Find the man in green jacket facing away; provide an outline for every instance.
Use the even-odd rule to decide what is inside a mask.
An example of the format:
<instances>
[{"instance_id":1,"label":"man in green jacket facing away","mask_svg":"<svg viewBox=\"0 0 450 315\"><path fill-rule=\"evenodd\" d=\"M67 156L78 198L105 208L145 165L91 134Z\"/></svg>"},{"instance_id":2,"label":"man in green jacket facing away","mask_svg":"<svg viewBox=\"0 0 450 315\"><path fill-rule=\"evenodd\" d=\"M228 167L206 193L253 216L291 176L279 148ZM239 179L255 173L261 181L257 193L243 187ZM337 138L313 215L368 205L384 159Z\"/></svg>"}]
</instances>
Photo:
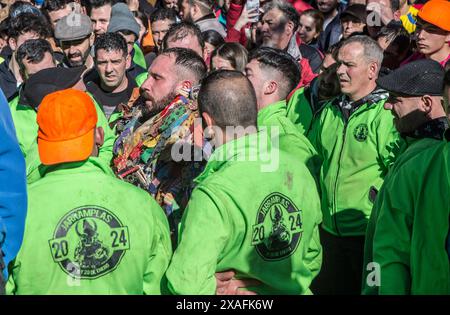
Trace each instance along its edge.
<instances>
[{"instance_id":1,"label":"man in green jacket facing away","mask_svg":"<svg viewBox=\"0 0 450 315\"><path fill-rule=\"evenodd\" d=\"M383 57L383 51L376 42L366 36L353 36L342 43L338 53L338 64L337 73L340 83L342 95L326 104L315 121L308 136L323 160L320 177L320 182L323 219L321 234L321 241L324 248L324 263L320 273L312 287L313 292L319 294L360 294L361 286L364 240L367 224L376 194L382 184L383 180L399 149L400 136L393 125L392 114L383 108L388 93L377 88L376 82Z\"/></svg>"},{"instance_id":2,"label":"man in green jacket facing away","mask_svg":"<svg viewBox=\"0 0 450 315\"><path fill-rule=\"evenodd\" d=\"M379 212L373 243L373 261L379 264L380 276L380 285L378 289L378 294L429 294L450 295L450 256L449 237L450 171L449 167L450 151L449 135L447 129L444 142L430 147L417 154L401 166L396 172L385 188L384 200Z\"/></svg>"},{"instance_id":3,"label":"man in green jacket facing away","mask_svg":"<svg viewBox=\"0 0 450 315\"><path fill-rule=\"evenodd\" d=\"M39 127L38 138L38 149L42 163L49 166L43 178L28 187L28 210L23 244L14 262L7 286L7 293L15 294L160 294L163 276L171 256L171 249L168 223L161 208L146 193L131 185L115 178L110 168L97 158L104 134L102 127L97 127L97 114L95 106L89 96L83 92L70 89L48 94L42 102L37 117Z\"/></svg>"},{"instance_id":4,"label":"man in green jacket facing away","mask_svg":"<svg viewBox=\"0 0 450 315\"><path fill-rule=\"evenodd\" d=\"M247 78L237 71L218 71L208 76L202 84L199 94L199 108L206 126L205 133L212 137L216 147L203 173L196 179L197 185L193 192L180 227L179 244L166 274L170 292L177 294L214 294L216 290L215 272L234 269L238 278L251 278L262 282L257 286L249 289L260 294L308 294L310 284L320 268L321 260L321 249L318 232L318 225L321 221L319 197L313 178L304 164L298 162L293 154L277 147L274 139L269 143L267 134L256 130L257 111L255 92Z\"/></svg>"},{"instance_id":5,"label":"man in green jacket facing away","mask_svg":"<svg viewBox=\"0 0 450 315\"><path fill-rule=\"evenodd\" d=\"M291 152L298 157L298 160L307 165L313 176L318 179L320 168L320 161L316 151L308 139L301 133L287 116L286 96L297 86L300 79L300 70L297 62L286 52L276 49L265 47L253 51L249 56L249 62L246 67L246 75L254 87L256 95L258 112L257 117L257 124L259 129L263 128L267 128L270 136L275 136L275 126L280 136L280 145Z\"/></svg>"},{"instance_id":6,"label":"man in green jacket facing away","mask_svg":"<svg viewBox=\"0 0 450 315\"><path fill-rule=\"evenodd\" d=\"M442 105L442 88L444 76L444 71L438 62L428 59L422 59L408 64L377 80L378 85L388 91L390 95L384 106L386 110L391 110L394 117L394 124L404 140L404 148L387 175L375 201L367 228L364 254L363 287L363 294L376 294L380 280L377 268L373 263L373 237L377 224L377 220L383 205L386 189L395 175L398 168L410 159L427 148L442 143L444 132L448 127L448 121Z\"/></svg>"}]
</instances>

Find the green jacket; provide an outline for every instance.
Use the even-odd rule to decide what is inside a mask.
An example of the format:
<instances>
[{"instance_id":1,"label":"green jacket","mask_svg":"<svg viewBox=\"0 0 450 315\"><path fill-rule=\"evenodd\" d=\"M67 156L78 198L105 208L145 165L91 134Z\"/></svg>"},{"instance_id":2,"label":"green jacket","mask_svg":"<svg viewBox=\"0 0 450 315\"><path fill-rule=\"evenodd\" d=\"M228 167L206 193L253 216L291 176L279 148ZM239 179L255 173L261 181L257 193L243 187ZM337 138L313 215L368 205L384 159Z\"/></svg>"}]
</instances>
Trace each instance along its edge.
<instances>
[{"instance_id":1,"label":"green jacket","mask_svg":"<svg viewBox=\"0 0 450 315\"><path fill-rule=\"evenodd\" d=\"M306 98L305 93L305 88L302 87L294 92L292 96L289 100L287 106L287 114L288 118L292 121L300 133L306 136L311 127L313 119L314 114L308 99Z\"/></svg>"},{"instance_id":2,"label":"green jacket","mask_svg":"<svg viewBox=\"0 0 450 315\"><path fill-rule=\"evenodd\" d=\"M133 46L134 51L133 62L137 65L143 68L143 69L147 69L147 66L144 54L140 47L136 42Z\"/></svg>"},{"instance_id":3,"label":"green jacket","mask_svg":"<svg viewBox=\"0 0 450 315\"><path fill-rule=\"evenodd\" d=\"M160 294L163 276L171 257L171 248L168 224L163 211L148 194L132 185L114 178L109 168L95 157L80 163L68 163L48 168L42 179L28 186L29 204L22 246L13 264L7 287L7 293L14 294Z\"/></svg>"},{"instance_id":4,"label":"green jacket","mask_svg":"<svg viewBox=\"0 0 450 315\"><path fill-rule=\"evenodd\" d=\"M307 138L301 133L297 129L287 116L286 101L280 101L264 108L258 112L257 121L258 128L268 128L269 135L275 136L274 132L272 127L278 127L278 132L280 136L279 140L279 144L282 149L289 151L297 157L299 161L304 162L316 180L317 184L319 182L320 166L320 159L315 149Z\"/></svg>"},{"instance_id":5,"label":"green jacket","mask_svg":"<svg viewBox=\"0 0 450 315\"><path fill-rule=\"evenodd\" d=\"M35 118L33 124L30 120L28 123L36 127L36 134L34 135L30 132L24 134L24 139L30 139L31 145L27 151L25 157L27 172L27 181L29 184L41 178L47 166L42 165L39 156L36 138L37 138L37 134L38 126ZM102 110L94 99L93 100L98 116L97 127L102 127L104 131L104 142L100 149L98 158L106 165L110 165L113 155L113 146L115 141L115 137L114 133L109 126L108 121ZM26 125L16 125L16 130L25 130L30 127ZM20 112L15 111L16 117L19 114L26 116ZM28 106L30 110L37 114L32 108ZM24 120L22 119L18 121Z\"/></svg>"},{"instance_id":6,"label":"green jacket","mask_svg":"<svg viewBox=\"0 0 450 315\"><path fill-rule=\"evenodd\" d=\"M383 108L386 96L384 93L375 92L359 102L347 120L339 103L342 99L338 98L326 104L313 124L311 131L308 136L323 161L320 177L322 209L323 213L323 228L330 233L340 236L356 236L365 235L367 224L373 205L374 197L372 196L374 189L379 190L390 165L394 162L395 157L400 149L401 139L393 124L393 118L391 113Z\"/></svg>"},{"instance_id":7,"label":"green jacket","mask_svg":"<svg viewBox=\"0 0 450 315\"><path fill-rule=\"evenodd\" d=\"M373 242L373 259L380 267L380 281L379 294L450 294L450 279L449 248L445 246L449 236L450 172L449 166L450 152L450 145L447 141L437 145L433 145L412 157L396 170L386 187L382 204L380 207Z\"/></svg>"},{"instance_id":8,"label":"green jacket","mask_svg":"<svg viewBox=\"0 0 450 315\"><path fill-rule=\"evenodd\" d=\"M363 278L363 289L362 293L366 295L372 295L377 293L379 287L368 284L367 279L372 269L366 270L369 263L373 262L373 238L377 224L380 208L381 208L385 197L386 187L388 187L390 182L395 175L396 170L402 165L420 152L434 145L441 143L442 142L435 139L426 138L424 139L407 139L408 145L405 151L401 153L389 171L377 195L367 227L364 251Z\"/></svg>"},{"instance_id":9,"label":"green jacket","mask_svg":"<svg viewBox=\"0 0 450 315\"><path fill-rule=\"evenodd\" d=\"M19 145L24 157L26 157L27 151L31 148L32 143L36 141L38 130L38 126L36 122L37 114L35 110L31 106L19 104L19 96L17 96L9 102L9 105L13 120L16 129L16 133Z\"/></svg>"},{"instance_id":10,"label":"green jacket","mask_svg":"<svg viewBox=\"0 0 450 315\"><path fill-rule=\"evenodd\" d=\"M269 135L259 132L227 143L217 148L208 162L204 171L196 180L197 184L182 219L179 243L166 274L170 292L177 294L214 294L216 289L215 273L232 269L236 271L238 278L251 278L261 281L262 285L249 288L260 294L310 294L309 286L312 280L318 273L321 266L322 254L317 225L321 222L320 202L314 180L305 166L298 163L293 155L283 150L261 150L256 143L264 143ZM278 162L271 168L265 168L274 161Z\"/></svg>"}]
</instances>

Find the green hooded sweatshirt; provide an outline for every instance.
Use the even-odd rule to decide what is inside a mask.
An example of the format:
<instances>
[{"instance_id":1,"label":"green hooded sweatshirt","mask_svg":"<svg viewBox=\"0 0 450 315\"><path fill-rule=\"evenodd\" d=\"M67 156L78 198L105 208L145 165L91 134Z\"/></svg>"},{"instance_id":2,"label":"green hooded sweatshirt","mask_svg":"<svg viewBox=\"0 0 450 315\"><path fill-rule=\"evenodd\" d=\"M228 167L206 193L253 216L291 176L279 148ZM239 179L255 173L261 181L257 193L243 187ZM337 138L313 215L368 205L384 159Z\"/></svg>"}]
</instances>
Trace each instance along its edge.
<instances>
[{"instance_id":1,"label":"green hooded sweatshirt","mask_svg":"<svg viewBox=\"0 0 450 315\"><path fill-rule=\"evenodd\" d=\"M194 190L182 220L179 243L166 274L170 292L177 294L215 294L216 288L215 273L232 269L236 271L236 278L250 278L260 280L261 285L247 288L261 294L310 294L309 285L321 268L322 254L318 231L321 220L320 202L314 180L305 166L298 162L292 154L280 149L260 149L270 147L261 145L267 142L268 135L263 132L258 132L227 143L217 148L208 162L204 171L196 180L197 186Z\"/></svg>"},{"instance_id":2,"label":"green hooded sweatshirt","mask_svg":"<svg viewBox=\"0 0 450 315\"><path fill-rule=\"evenodd\" d=\"M308 137L317 150L323 162L320 175L321 195L323 218L323 228L330 233L339 236L361 236L365 235L367 224L375 199L374 192L380 189L389 166L393 163L401 145L401 139L393 124L393 117L390 111L384 109L383 105L387 95L376 91L354 104L354 108L347 119L339 103L346 100L338 98L326 104L313 124L311 131Z\"/></svg>"},{"instance_id":3,"label":"green hooded sweatshirt","mask_svg":"<svg viewBox=\"0 0 450 315\"><path fill-rule=\"evenodd\" d=\"M16 130L29 130L31 125L36 130L34 134L30 131L26 133L22 139L31 143L25 155L27 172L27 179L28 185L42 177L42 173L44 173L47 166L41 164L36 140L37 136L38 126L36 120L37 112L29 106L25 106L29 108L22 112L15 111L16 118L21 117L18 121L23 122L16 126ZM100 149L98 159L102 161L103 164L110 165L113 155L112 151L115 140L115 134L109 126L108 121L102 110L94 99L93 100L98 116L97 127L102 127L104 132L104 142ZM30 118L25 124L24 120L27 116L34 115L34 119L32 122ZM17 123L15 119L13 123Z\"/></svg>"},{"instance_id":4,"label":"green hooded sweatshirt","mask_svg":"<svg viewBox=\"0 0 450 315\"><path fill-rule=\"evenodd\" d=\"M278 130L280 147L293 154L302 162L307 166L317 183L319 182L320 164L321 162L316 150L305 136L297 130L296 126L291 122L287 116L286 101L284 100L265 107L258 112L257 121L258 128L268 128L269 135L276 136L272 127L278 127Z\"/></svg>"},{"instance_id":5,"label":"green hooded sweatshirt","mask_svg":"<svg viewBox=\"0 0 450 315\"><path fill-rule=\"evenodd\" d=\"M38 130L38 126L36 122L37 114L35 110L31 106L19 104L19 96L17 96L9 102L9 105L13 120L16 130L17 139L21 150L25 158L28 150L31 148L32 143L36 141Z\"/></svg>"},{"instance_id":6,"label":"green hooded sweatshirt","mask_svg":"<svg viewBox=\"0 0 450 315\"><path fill-rule=\"evenodd\" d=\"M400 166L390 179L384 190L383 201L380 207L373 242L373 261L379 265L379 275L380 285L378 289L379 294L450 294L450 255L448 245L449 232L450 176L450 145L447 141L437 145L433 145L414 156Z\"/></svg>"},{"instance_id":7,"label":"green hooded sweatshirt","mask_svg":"<svg viewBox=\"0 0 450 315\"><path fill-rule=\"evenodd\" d=\"M22 246L13 264L7 286L7 294L160 294L163 276L171 257L171 247L168 223L163 211L147 193L114 177L109 167L96 158L90 158L86 161L77 163L67 163L49 167L43 178L28 186L28 209Z\"/></svg>"}]
</instances>

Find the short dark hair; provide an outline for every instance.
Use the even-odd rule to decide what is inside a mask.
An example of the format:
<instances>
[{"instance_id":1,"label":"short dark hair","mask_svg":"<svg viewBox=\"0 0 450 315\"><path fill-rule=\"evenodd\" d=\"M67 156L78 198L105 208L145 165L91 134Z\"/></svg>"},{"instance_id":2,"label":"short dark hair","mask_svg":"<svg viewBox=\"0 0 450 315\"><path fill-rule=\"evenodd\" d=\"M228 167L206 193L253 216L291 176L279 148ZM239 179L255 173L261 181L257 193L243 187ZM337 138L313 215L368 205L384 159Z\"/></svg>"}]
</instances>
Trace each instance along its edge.
<instances>
[{"instance_id":1,"label":"short dark hair","mask_svg":"<svg viewBox=\"0 0 450 315\"><path fill-rule=\"evenodd\" d=\"M51 19L49 13L52 12L64 9L68 4L73 2L73 0L46 0L43 5L41 9L41 11L50 23Z\"/></svg>"},{"instance_id":2,"label":"short dark hair","mask_svg":"<svg viewBox=\"0 0 450 315\"><path fill-rule=\"evenodd\" d=\"M211 72L202 82L198 98L199 109L201 113L206 112L213 118L216 125L224 130L227 126L240 126L245 127L256 126L257 114L257 102L254 89L250 81L240 71L220 70Z\"/></svg>"},{"instance_id":3,"label":"short dark hair","mask_svg":"<svg viewBox=\"0 0 450 315\"><path fill-rule=\"evenodd\" d=\"M230 64L236 71L244 72L248 61L248 53L246 49L241 44L233 42L229 42L221 45L214 50L211 55L211 65L213 57L218 56L230 62Z\"/></svg>"},{"instance_id":4,"label":"short dark hair","mask_svg":"<svg viewBox=\"0 0 450 315\"><path fill-rule=\"evenodd\" d=\"M49 23L44 16L38 16L31 13L23 13L14 18L11 19L9 25L9 30L8 34L10 38L17 39L20 35L29 32L37 33L39 37L43 38L47 38L51 36L51 28Z\"/></svg>"},{"instance_id":5,"label":"short dark hair","mask_svg":"<svg viewBox=\"0 0 450 315\"><path fill-rule=\"evenodd\" d=\"M294 32L298 29L300 16L299 14L293 6L289 2L285 1L278 0L274 0L270 2L269 2L265 5L264 6L264 12L266 13L273 9L277 9L281 11L286 22L290 21L294 23Z\"/></svg>"},{"instance_id":6,"label":"short dark hair","mask_svg":"<svg viewBox=\"0 0 450 315\"><path fill-rule=\"evenodd\" d=\"M276 71L280 74L279 77L282 81L280 85L280 96L282 99L286 98L289 94L298 84L301 78L301 71L298 62L290 55L282 50L266 47L262 47L251 52L249 56L249 61L256 59L259 63L261 68L271 71Z\"/></svg>"},{"instance_id":7,"label":"short dark hair","mask_svg":"<svg viewBox=\"0 0 450 315\"><path fill-rule=\"evenodd\" d=\"M169 42L171 42L182 39L189 35L191 35L197 38L200 45L203 50L205 44L203 40L201 32L198 26L190 22L185 21L178 23L171 26L168 31L164 37L163 42L163 47L167 47Z\"/></svg>"},{"instance_id":8,"label":"short dark hair","mask_svg":"<svg viewBox=\"0 0 450 315\"><path fill-rule=\"evenodd\" d=\"M86 10L87 10L87 14L90 15L93 8L98 8L102 7L106 5L110 5L112 6L118 2L120 2L116 0L88 0Z\"/></svg>"},{"instance_id":9,"label":"short dark hair","mask_svg":"<svg viewBox=\"0 0 450 315\"><path fill-rule=\"evenodd\" d=\"M390 0L390 2L391 8L393 13L398 10L400 9L400 1L398 0Z\"/></svg>"},{"instance_id":10,"label":"short dark hair","mask_svg":"<svg viewBox=\"0 0 450 315\"><path fill-rule=\"evenodd\" d=\"M156 21L166 20L167 19L173 21L175 24L177 20L177 16L176 11L172 9L160 8L153 12L150 16L150 22L152 23Z\"/></svg>"},{"instance_id":11,"label":"short dark hair","mask_svg":"<svg viewBox=\"0 0 450 315\"><path fill-rule=\"evenodd\" d=\"M70 3L75 1L73 0L45 0L45 1L41 9L41 11L46 12L51 12L63 9Z\"/></svg>"},{"instance_id":12,"label":"short dark hair","mask_svg":"<svg viewBox=\"0 0 450 315\"><path fill-rule=\"evenodd\" d=\"M216 48L221 45L225 43L224 39L217 31L213 30L209 30L202 32L202 38L205 43L208 43L212 45Z\"/></svg>"},{"instance_id":13,"label":"short dark hair","mask_svg":"<svg viewBox=\"0 0 450 315\"><path fill-rule=\"evenodd\" d=\"M128 53L127 44L123 36L117 33L110 33L109 32L100 35L95 39L94 46L95 57L97 57L98 50L103 49L109 52L112 51L120 51L126 57Z\"/></svg>"},{"instance_id":14,"label":"short dark hair","mask_svg":"<svg viewBox=\"0 0 450 315\"><path fill-rule=\"evenodd\" d=\"M35 64L41 62L47 52L53 56L53 52L52 48L50 44L47 40L43 39L29 39L22 44L18 49L15 57L21 71L24 72L25 68L24 62L25 58L28 62Z\"/></svg>"},{"instance_id":15,"label":"short dark hair","mask_svg":"<svg viewBox=\"0 0 450 315\"><path fill-rule=\"evenodd\" d=\"M207 68L205 63L203 59L196 53L193 50L184 48L175 47L175 48L166 49L160 54L165 56L174 55L175 57L175 65L181 67L189 72L191 78L192 76L196 82L200 82L207 72Z\"/></svg>"}]
</instances>

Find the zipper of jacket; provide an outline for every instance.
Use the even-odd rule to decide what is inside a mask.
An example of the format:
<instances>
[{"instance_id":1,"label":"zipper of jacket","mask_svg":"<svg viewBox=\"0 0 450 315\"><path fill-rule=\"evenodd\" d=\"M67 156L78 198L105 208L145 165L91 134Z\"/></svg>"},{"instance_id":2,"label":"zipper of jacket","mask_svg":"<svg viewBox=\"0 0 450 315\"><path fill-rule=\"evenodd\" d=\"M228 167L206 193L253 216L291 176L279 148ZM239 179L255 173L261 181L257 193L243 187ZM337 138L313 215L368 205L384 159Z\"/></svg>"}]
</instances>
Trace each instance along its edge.
<instances>
[{"instance_id":1,"label":"zipper of jacket","mask_svg":"<svg viewBox=\"0 0 450 315\"><path fill-rule=\"evenodd\" d=\"M335 182L333 195L334 203L333 207L332 216L334 215L334 220L335 229L339 237L340 233L338 228L337 217L336 219L337 213L337 189L340 170L342 157L346 141L346 133L348 124L348 120L344 120L344 129L342 133L343 137L343 139L339 155L338 165Z\"/></svg>"},{"instance_id":2,"label":"zipper of jacket","mask_svg":"<svg viewBox=\"0 0 450 315\"><path fill-rule=\"evenodd\" d=\"M341 167L341 163L344 149L346 141L346 134L348 125L351 118L355 116L355 114L360 113L360 109L363 105L355 109L353 113L352 112L346 120L345 116L342 110L343 109L339 107L341 113L344 119L344 129L342 133L343 137L341 148L339 155L338 166L334 188L333 196L334 202L333 208L334 216L334 222L336 231L339 237L342 234L339 232L336 215L337 213L337 193L338 180Z\"/></svg>"}]
</instances>

